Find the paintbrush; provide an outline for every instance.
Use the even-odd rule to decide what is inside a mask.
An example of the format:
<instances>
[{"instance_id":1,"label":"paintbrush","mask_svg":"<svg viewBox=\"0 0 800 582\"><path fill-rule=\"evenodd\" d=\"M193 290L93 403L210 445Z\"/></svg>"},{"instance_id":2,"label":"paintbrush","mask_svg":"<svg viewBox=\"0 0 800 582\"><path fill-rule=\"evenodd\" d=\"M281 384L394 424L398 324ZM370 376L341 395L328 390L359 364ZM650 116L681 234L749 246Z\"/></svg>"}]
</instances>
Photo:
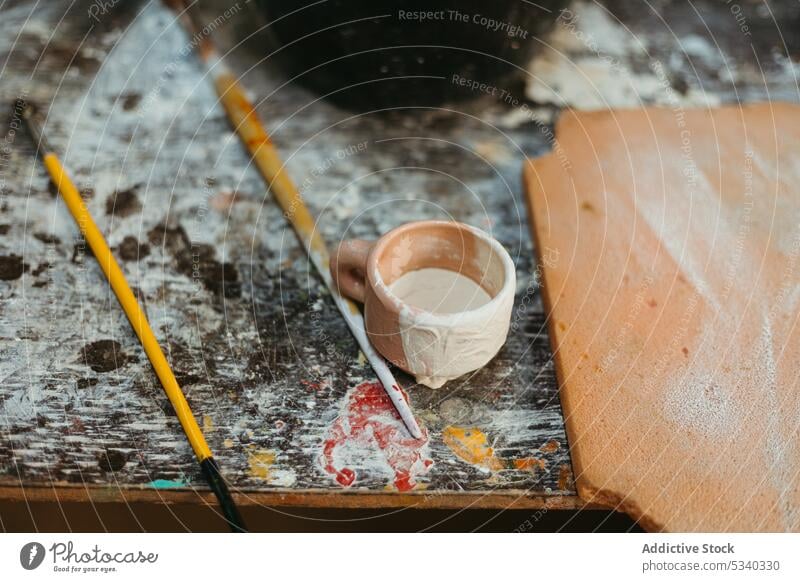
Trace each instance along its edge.
<instances>
[{"instance_id":1,"label":"paintbrush","mask_svg":"<svg viewBox=\"0 0 800 582\"><path fill-rule=\"evenodd\" d=\"M224 64L210 39L196 27L188 11L189 7L179 0L171 0L166 2L177 14L179 19L192 40L192 45L197 47L197 52L213 81L220 100L232 124L291 224L356 339L360 348L373 368L404 423L414 438L421 438L422 434L407 400L387 364L371 345L367 336L363 317L356 304L341 295L332 280L329 270L329 252L319 230L315 229L315 221L298 190L289 176L255 109L234 75Z\"/></svg>"},{"instance_id":2,"label":"paintbrush","mask_svg":"<svg viewBox=\"0 0 800 582\"><path fill-rule=\"evenodd\" d=\"M35 118L35 106L19 98L15 103L14 110L22 112L22 116L37 145L37 150L40 155L52 181L57 188L99 264L126 314L150 361L175 412L200 465L203 474L219 502L224 516L235 533L246 531L241 517L213 455L150 325L101 232L94 221L78 191L55 152L49 144Z\"/></svg>"}]
</instances>

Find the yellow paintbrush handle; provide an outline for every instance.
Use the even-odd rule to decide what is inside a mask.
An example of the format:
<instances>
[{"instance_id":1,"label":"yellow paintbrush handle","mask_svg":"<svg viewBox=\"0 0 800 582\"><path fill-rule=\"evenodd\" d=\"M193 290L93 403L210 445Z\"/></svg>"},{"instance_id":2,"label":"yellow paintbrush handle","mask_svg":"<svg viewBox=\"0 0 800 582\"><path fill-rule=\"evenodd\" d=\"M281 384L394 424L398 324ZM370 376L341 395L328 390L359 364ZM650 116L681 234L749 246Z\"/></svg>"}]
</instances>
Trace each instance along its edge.
<instances>
[{"instance_id":1,"label":"yellow paintbrush handle","mask_svg":"<svg viewBox=\"0 0 800 582\"><path fill-rule=\"evenodd\" d=\"M287 217L306 245L322 259L323 269L327 271L329 256L325 243L315 226L315 222L279 157L278 153L246 95L234 76L227 71L216 74L214 81L221 101L235 130L239 134L252 156L261 173L268 181L272 192L283 209Z\"/></svg>"},{"instance_id":2,"label":"yellow paintbrush handle","mask_svg":"<svg viewBox=\"0 0 800 582\"><path fill-rule=\"evenodd\" d=\"M197 423L163 352L148 322L102 234L93 220L80 195L56 155L48 152L43 157L44 164L102 269L133 327L173 407L198 460L201 462L213 456Z\"/></svg>"}]
</instances>

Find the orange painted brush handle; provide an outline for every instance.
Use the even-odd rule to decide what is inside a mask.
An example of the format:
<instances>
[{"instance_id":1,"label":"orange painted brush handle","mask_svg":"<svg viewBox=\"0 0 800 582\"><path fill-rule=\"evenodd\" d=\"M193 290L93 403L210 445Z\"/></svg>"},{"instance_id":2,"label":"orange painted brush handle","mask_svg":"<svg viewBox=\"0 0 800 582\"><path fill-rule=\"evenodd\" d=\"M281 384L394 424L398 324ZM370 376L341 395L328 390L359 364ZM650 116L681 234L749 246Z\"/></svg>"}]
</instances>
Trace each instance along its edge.
<instances>
[{"instance_id":1,"label":"orange painted brush handle","mask_svg":"<svg viewBox=\"0 0 800 582\"><path fill-rule=\"evenodd\" d=\"M234 76L226 71L217 75L214 80L219 96L232 124L246 146L261 173L267 180L271 190L283 209L285 214L309 250L319 254L326 264L328 260L328 252L324 242L315 226L315 222L300 194L288 174L257 113Z\"/></svg>"}]
</instances>

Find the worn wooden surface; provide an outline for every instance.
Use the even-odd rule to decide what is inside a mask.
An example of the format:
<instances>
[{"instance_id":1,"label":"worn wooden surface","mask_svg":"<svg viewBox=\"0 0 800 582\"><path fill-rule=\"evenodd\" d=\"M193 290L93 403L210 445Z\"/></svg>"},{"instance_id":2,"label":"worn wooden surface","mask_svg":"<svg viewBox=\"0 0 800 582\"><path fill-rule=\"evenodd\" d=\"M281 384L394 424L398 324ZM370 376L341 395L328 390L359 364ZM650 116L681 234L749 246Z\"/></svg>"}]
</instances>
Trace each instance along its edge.
<instances>
[{"instance_id":1,"label":"worn wooden surface","mask_svg":"<svg viewBox=\"0 0 800 582\"><path fill-rule=\"evenodd\" d=\"M575 502L569 458L519 182L521 159L548 152L552 115L559 106L539 106L524 100L525 87L511 88L519 102L505 105L488 95L459 107L355 116L321 102L255 59L252 46L238 47L228 58L254 93L274 139L329 241L352 236L372 238L408 220L449 217L487 229L508 248L518 267L519 290L509 342L489 367L437 391L414 387L401 376L429 440L419 449L404 441L400 425L371 383L374 379L286 223L230 129L186 37L158 2L125 2L93 21L87 14L91 2L47 2L32 13L29 2L7 3L0 19L0 110L6 122L0 173L0 495L86 494L87 498L206 496L188 444L137 342L91 256L86 256L74 225L52 190L8 103L20 96L51 105L47 128L140 297L228 478L244 502L395 505L418 502L432 506L506 506L515 499L528 506L569 506ZM728 100L739 94L714 77L718 68L660 57L679 86L688 70ZM227 47L247 9L218 20L227 7L216 1L205 7L206 22L217 21L215 36ZM738 51L740 37L731 30L726 7L708 12L729 30L717 40ZM755 96L776 88L754 80L744 87ZM642 11L623 5L618 14L636 21ZM687 35L697 28L687 24L671 29Z\"/></svg>"},{"instance_id":2,"label":"worn wooden surface","mask_svg":"<svg viewBox=\"0 0 800 582\"><path fill-rule=\"evenodd\" d=\"M86 194L88 203L139 295L233 488L244 495L293 491L343 504L332 492L407 492L420 494L433 506L475 503L497 492L501 506L518 497L572 494L569 460L542 311L531 275L531 252L518 185L518 160L546 147L545 138L526 139L523 152L512 151L500 132L467 114L429 112L352 118L292 86L279 89L260 108L329 242L349 235L370 238L411 219L449 217L486 228L503 242L519 264L520 308L508 345L489 367L438 392L412 386L402 377L429 440L421 446L407 442L368 366L358 361L355 343L236 139L171 14L156 4L109 15L85 36L87 21L74 11L57 28L30 84L25 78L49 37L49 19L61 13L53 6L38 12L22 28L23 37L10 49L3 88L4 101L27 89L32 100L52 103L47 131ZM27 136L17 132L5 168L2 251L2 364L0 462L3 484L29 488L73 485L113 489L204 488L190 451L164 395L93 258L86 256L70 219L50 189ZM282 80L267 69L250 74L246 83L264 96ZM493 164L481 151L502 157ZM25 15L11 8L8 19Z\"/></svg>"}]
</instances>

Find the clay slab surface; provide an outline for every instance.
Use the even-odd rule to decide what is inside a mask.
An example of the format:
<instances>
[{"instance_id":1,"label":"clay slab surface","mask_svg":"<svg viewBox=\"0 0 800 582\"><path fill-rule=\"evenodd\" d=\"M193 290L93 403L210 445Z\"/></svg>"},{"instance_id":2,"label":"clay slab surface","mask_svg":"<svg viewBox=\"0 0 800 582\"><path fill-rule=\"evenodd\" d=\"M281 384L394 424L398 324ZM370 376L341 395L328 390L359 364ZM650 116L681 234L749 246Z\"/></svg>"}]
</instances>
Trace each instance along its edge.
<instances>
[{"instance_id":1,"label":"clay slab surface","mask_svg":"<svg viewBox=\"0 0 800 582\"><path fill-rule=\"evenodd\" d=\"M651 530L686 531L800 531L800 330L800 107L776 103L715 109L652 109L562 114L552 153L526 164L525 179L538 255L543 269L544 293L578 491L583 498L619 506Z\"/></svg>"}]
</instances>

